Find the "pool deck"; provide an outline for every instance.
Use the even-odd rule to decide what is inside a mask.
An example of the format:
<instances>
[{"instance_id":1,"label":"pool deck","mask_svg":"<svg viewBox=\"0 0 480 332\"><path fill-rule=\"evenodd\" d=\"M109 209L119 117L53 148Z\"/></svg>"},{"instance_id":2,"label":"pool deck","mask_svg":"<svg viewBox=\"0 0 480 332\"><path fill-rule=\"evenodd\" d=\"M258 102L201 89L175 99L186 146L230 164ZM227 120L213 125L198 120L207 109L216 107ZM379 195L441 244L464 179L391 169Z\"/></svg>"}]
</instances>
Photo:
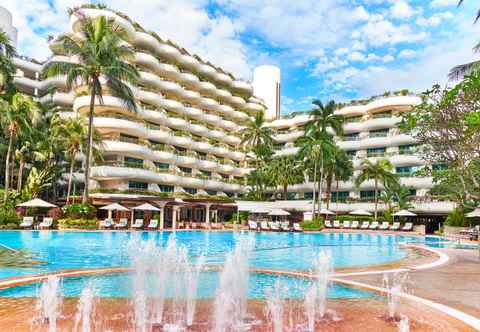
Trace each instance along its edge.
<instances>
[{"instance_id":1,"label":"pool deck","mask_svg":"<svg viewBox=\"0 0 480 332\"><path fill-rule=\"evenodd\" d=\"M480 256L478 250L442 249L436 249L449 256L448 262L439 266L427 269L409 271L409 287L411 292L415 295L453 308L462 311L475 317L480 318ZM375 286L382 286L383 278L383 274L372 274L368 275L345 276L343 279L351 280Z\"/></svg>"}]
</instances>

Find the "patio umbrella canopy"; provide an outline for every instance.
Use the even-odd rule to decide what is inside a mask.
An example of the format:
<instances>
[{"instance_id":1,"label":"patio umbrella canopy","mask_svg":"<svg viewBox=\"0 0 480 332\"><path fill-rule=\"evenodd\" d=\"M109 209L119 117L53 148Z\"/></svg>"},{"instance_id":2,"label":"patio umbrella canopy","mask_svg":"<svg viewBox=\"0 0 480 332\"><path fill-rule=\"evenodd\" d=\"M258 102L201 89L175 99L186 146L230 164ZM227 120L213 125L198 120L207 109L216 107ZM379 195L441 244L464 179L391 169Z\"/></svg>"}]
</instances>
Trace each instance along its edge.
<instances>
[{"instance_id":1,"label":"patio umbrella canopy","mask_svg":"<svg viewBox=\"0 0 480 332\"><path fill-rule=\"evenodd\" d=\"M360 210L355 210L350 212L349 214L351 215L364 216L369 216L373 215L369 212L364 210L358 209Z\"/></svg>"},{"instance_id":2,"label":"patio umbrella canopy","mask_svg":"<svg viewBox=\"0 0 480 332\"><path fill-rule=\"evenodd\" d=\"M327 209L323 209L321 210L320 210L319 214L324 215L334 215L335 213Z\"/></svg>"},{"instance_id":3,"label":"patio umbrella canopy","mask_svg":"<svg viewBox=\"0 0 480 332\"><path fill-rule=\"evenodd\" d=\"M291 214L289 212L282 209L272 209L268 214L268 215L273 216L287 216Z\"/></svg>"},{"instance_id":4,"label":"patio umbrella canopy","mask_svg":"<svg viewBox=\"0 0 480 332\"><path fill-rule=\"evenodd\" d=\"M480 218L480 207L477 207L475 210L467 214L466 215L467 218Z\"/></svg>"},{"instance_id":5,"label":"patio umbrella canopy","mask_svg":"<svg viewBox=\"0 0 480 332\"><path fill-rule=\"evenodd\" d=\"M34 199L17 205L17 207L30 207L49 208L53 208L58 206L55 205L38 198L36 198Z\"/></svg>"},{"instance_id":6,"label":"patio umbrella canopy","mask_svg":"<svg viewBox=\"0 0 480 332\"><path fill-rule=\"evenodd\" d=\"M152 211L160 211L160 209L148 203L144 203L144 204L131 208L134 210Z\"/></svg>"},{"instance_id":7,"label":"patio umbrella canopy","mask_svg":"<svg viewBox=\"0 0 480 332\"><path fill-rule=\"evenodd\" d=\"M412 217L417 216L416 214L407 210L401 210L393 214L393 216L406 217Z\"/></svg>"},{"instance_id":8,"label":"patio umbrella canopy","mask_svg":"<svg viewBox=\"0 0 480 332\"><path fill-rule=\"evenodd\" d=\"M129 211L129 209L117 203L114 203L109 205L98 208L102 210L106 210L113 211L113 210L120 211Z\"/></svg>"},{"instance_id":9,"label":"patio umbrella canopy","mask_svg":"<svg viewBox=\"0 0 480 332\"><path fill-rule=\"evenodd\" d=\"M251 210L250 213L263 214L267 214L271 211L269 209L261 208L255 208Z\"/></svg>"}]
</instances>

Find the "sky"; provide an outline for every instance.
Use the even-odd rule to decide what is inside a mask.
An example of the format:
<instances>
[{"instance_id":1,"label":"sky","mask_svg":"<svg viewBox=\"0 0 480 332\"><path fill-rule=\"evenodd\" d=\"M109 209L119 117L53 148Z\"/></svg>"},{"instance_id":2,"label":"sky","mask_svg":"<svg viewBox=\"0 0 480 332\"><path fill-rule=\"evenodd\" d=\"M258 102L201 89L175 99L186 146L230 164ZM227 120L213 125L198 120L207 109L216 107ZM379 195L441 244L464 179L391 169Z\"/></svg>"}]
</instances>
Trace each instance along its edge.
<instances>
[{"instance_id":1,"label":"sky","mask_svg":"<svg viewBox=\"0 0 480 332\"><path fill-rule=\"evenodd\" d=\"M452 66L479 58L471 49L479 40L480 23L473 24L476 11L480 6L476 0L466 0L461 8L456 8L457 0L209 0L106 0L101 2L113 9L122 11L147 29L155 31L162 37L171 39L181 46L244 79L251 80L255 66L269 64L279 66L282 72L282 114L310 109L312 99L342 102L403 89L420 92L436 84L447 84L447 73ZM89 1L63 0L2 0L2 5L12 12L14 25L19 29L19 53L43 60L50 54L46 40L49 35L56 35L69 29L67 9Z\"/></svg>"}]
</instances>

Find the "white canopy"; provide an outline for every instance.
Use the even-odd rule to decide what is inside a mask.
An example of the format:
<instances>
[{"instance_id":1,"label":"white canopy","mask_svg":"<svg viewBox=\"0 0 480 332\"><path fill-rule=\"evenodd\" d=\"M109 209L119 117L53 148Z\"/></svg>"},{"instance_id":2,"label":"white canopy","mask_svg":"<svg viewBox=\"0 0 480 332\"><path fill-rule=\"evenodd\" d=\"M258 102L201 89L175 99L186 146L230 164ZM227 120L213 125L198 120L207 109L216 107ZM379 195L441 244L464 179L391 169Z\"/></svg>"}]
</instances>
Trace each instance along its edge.
<instances>
[{"instance_id":1,"label":"white canopy","mask_svg":"<svg viewBox=\"0 0 480 332\"><path fill-rule=\"evenodd\" d=\"M160 211L160 209L148 203L144 203L144 204L131 208L134 210L152 211Z\"/></svg>"},{"instance_id":2,"label":"white canopy","mask_svg":"<svg viewBox=\"0 0 480 332\"><path fill-rule=\"evenodd\" d=\"M475 210L467 214L466 215L467 218L472 218L479 217L480 219L480 207L477 207Z\"/></svg>"},{"instance_id":3,"label":"white canopy","mask_svg":"<svg viewBox=\"0 0 480 332\"><path fill-rule=\"evenodd\" d=\"M273 216L287 216L291 214L289 212L282 209L272 209L268 214L268 215Z\"/></svg>"},{"instance_id":4,"label":"white canopy","mask_svg":"<svg viewBox=\"0 0 480 332\"><path fill-rule=\"evenodd\" d=\"M352 215L363 216L371 216L372 214L370 212L360 209L352 211L348 214Z\"/></svg>"},{"instance_id":5,"label":"white canopy","mask_svg":"<svg viewBox=\"0 0 480 332\"><path fill-rule=\"evenodd\" d=\"M122 211L129 211L129 209L117 203L112 203L112 204L105 206L99 208L99 209L104 210L108 210L113 211L111 210Z\"/></svg>"},{"instance_id":6,"label":"white canopy","mask_svg":"<svg viewBox=\"0 0 480 332\"><path fill-rule=\"evenodd\" d=\"M270 212L270 210L266 208L260 207L256 208L255 208L250 211L250 213L262 214L266 214Z\"/></svg>"},{"instance_id":7,"label":"white canopy","mask_svg":"<svg viewBox=\"0 0 480 332\"><path fill-rule=\"evenodd\" d=\"M49 208L53 208L58 206L55 205L38 198L36 198L31 200L17 205L19 207L34 207Z\"/></svg>"},{"instance_id":8,"label":"white canopy","mask_svg":"<svg viewBox=\"0 0 480 332\"><path fill-rule=\"evenodd\" d=\"M417 216L416 214L407 210L401 210L397 212L392 215L395 216L410 217Z\"/></svg>"},{"instance_id":9,"label":"white canopy","mask_svg":"<svg viewBox=\"0 0 480 332\"><path fill-rule=\"evenodd\" d=\"M334 215L335 213L327 209L321 209L319 213L321 215Z\"/></svg>"},{"instance_id":10,"label":"white canopy","mask_svg":"<svg viewBox=\"0 0 480 332\"><path fill-rule=\"evenodd\" d=\"M174 202L177 203L184 203L186 202L182 199L177 197L178 198L174 198Z\"/></svg>"}]
</instances>

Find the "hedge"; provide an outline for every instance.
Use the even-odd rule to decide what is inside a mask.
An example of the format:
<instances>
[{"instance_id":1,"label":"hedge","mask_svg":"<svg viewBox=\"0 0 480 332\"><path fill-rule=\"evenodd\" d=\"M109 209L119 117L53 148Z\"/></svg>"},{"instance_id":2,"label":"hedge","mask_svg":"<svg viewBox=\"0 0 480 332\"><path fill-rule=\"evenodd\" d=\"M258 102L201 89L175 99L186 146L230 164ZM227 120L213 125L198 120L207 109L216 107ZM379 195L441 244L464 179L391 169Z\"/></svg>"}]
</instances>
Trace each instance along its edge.
<instances>
[{"instance_id":1,"label":"hedge","mask_svg":"<svg viewBox=\"0 0 480 332\"><path fill-rule=\"evenodd\" d=\"M319 231L323 229L324 227L324 222L323 218L319 218L309 221L303 221L301 224L302 229L306 231Z\"/></svg>"}]
</instances>

